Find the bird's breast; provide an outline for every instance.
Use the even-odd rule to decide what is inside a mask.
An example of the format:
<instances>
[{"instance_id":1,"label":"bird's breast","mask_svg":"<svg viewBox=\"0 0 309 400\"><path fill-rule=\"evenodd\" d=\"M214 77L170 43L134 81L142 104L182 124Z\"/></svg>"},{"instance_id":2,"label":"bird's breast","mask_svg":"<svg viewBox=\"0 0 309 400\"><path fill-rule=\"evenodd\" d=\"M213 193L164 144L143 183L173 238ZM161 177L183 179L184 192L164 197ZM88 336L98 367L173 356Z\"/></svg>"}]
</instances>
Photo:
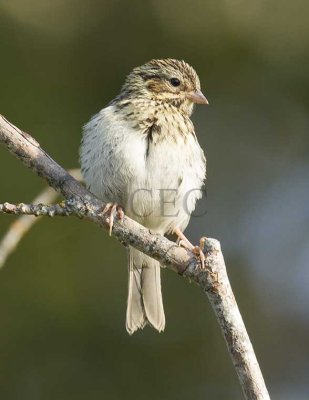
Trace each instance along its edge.
<instances>
[{"instance_id":1,"label":"bird's breast","mask_svg":"<svg viewBox=\"0 0 309 400\"><path fill-rule=\"evenodd\" d=\"M89 189L96 195L106 202L116 202L124 206L127 215L154 230L161 233L168 232L173 224L185 227L194 208L196 201L201 195L200 190L205 177L205 158L193 132L191 133L186 122L178 122L171 116L166 116L162 119L158 116L156 122L161 129L153 129L151 136L145 127L140 128L140 124L129 123L116 112L113 105L104 109L94 117L84 128L84 135L80 153L83 175Z\"/></svg>"},{"instance_id":2,"label":"bird's breast","mask_svg":"<svg viewBox=\"0 0 309 400\"><path fill-rule=\"evenodd\" d=\"M176 226L186 226L189 220L190 215L195 207L196 200L201 197L201 189L205 176L205 161L203 153L194 136L192 135L184 135L178 132L167 132L161 129L159 137L154 136L151 140L148 139L147 147L145 157L145 169L136 173L129 185L128 190L128 201L127 208L131 217L138 220L145 225L154 230L159 226L166 232L171 230L171 225Z\"/></svg>"}]
</instances>

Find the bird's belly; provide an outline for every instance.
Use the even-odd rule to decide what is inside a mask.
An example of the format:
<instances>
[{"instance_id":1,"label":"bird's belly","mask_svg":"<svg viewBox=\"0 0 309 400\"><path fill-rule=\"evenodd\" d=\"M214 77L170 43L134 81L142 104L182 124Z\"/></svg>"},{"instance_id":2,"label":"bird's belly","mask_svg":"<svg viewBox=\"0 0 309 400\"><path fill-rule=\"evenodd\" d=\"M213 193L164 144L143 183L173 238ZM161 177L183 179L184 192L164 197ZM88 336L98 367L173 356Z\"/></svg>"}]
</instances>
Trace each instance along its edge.
<instances>
[{"instance_id":1,"label":"bird's belly","mask_svg":"<svg viewBox=\"0 0 309 400\"><path fill-rule=\"evenodd\" d=\"M128 192L126 208L126 213L131 217L150 229L159 233L166 233L171 231L176 227L183 229L187 226L191 214L195 207L196 200L201 197L201 188L205 174L205 168L203 158L203 154L198 144L193 137L187 141L180 140L177 145L173 142L165 142L154 145L149 149L149 153L145 163L145 170L135 174L128 187Z\"/></svg>"}]
</instances>

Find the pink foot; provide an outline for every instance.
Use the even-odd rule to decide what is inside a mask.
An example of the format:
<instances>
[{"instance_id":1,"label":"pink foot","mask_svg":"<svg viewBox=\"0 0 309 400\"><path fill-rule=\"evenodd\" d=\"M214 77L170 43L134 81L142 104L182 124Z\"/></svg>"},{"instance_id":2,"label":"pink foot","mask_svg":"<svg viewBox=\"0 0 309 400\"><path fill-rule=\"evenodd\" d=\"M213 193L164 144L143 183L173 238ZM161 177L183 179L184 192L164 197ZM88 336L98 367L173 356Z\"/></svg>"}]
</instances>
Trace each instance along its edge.
<instances>
[{"instance_id":1,"label":"pink foot","mask_svg":"<svg viewBox=\"0 0 309 400\"><path fill-rule=\"evenodd\" d=\"M175 228L173 232L177 235L178 239L178 244L191 251L196 257L200 258L201 264L201 268L205 270L205 256L203 252L203 247L204 242L202 238L200 241L200 246L194 246L187 238L179 228Z\"/></svg>"},{"instance_id":2,"label":"pink foot","mask_svg":"<svg viewBox=\"0 0 309 400\"><path fill-rule=\"evenodd\" d=\"M103 214L108 213L109 217L108 216L109 228L109 235L111 236L113 226L114 222L114 216L116 210L117 218L121 221L123 221L124 216L124 212L122 206L121 206L116 203L107 203L103 211Z\"/></svg>"}]
</instances>

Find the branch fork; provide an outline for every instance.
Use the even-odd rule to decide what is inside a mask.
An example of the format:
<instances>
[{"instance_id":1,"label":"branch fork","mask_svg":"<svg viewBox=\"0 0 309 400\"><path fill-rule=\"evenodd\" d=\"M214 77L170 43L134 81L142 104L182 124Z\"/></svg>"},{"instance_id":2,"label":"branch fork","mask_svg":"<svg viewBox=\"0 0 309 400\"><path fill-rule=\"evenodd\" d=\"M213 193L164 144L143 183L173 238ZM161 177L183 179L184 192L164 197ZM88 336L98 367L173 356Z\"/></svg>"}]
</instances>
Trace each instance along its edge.
<instances>
[{"instance_id":1,"label":"branch fork","mask_svg":"<svg viewBox=\"0 0 309 400\"><path fill-rule=\"evenodd\" d=\"M270 400L268 392L251 343L236 302L228 277L220 244L216 239L204 238L204 251L206 256L205 269L201 269L197 260L192 253L170 241L161 235L153 234L147 229L136 222L125 216L122 221L115 219L112 234L125 245L130 245L158 260L161 264L191 280L195 281L207 296L212 306L228 349L244 394L244 398L248 400ZM48 188L41 198L33 204L25 204L21 203L17 205L6 203L0 205L0 213L20 215L24 222L23 229L13 229L14 225L20 223L20 219L14 222L11 230L2 242L2 247L8 252L1 255L1 242L0 246L0 263L15 246L26 231L30 229L33 220L30 215L41 216L66 216L73 215L93 222L107 230L109 226L108 216L103 213L105 205L93 195L77 180L60 166L42 149L37 141L30 136L13 125L0 115L0 143L4 144L12 154L41 177L57 192L62 194L65 199L63 203L52 205L46 205L49 201L53 201L57 195L52 189Z\"/></svg>"}]
</instances>

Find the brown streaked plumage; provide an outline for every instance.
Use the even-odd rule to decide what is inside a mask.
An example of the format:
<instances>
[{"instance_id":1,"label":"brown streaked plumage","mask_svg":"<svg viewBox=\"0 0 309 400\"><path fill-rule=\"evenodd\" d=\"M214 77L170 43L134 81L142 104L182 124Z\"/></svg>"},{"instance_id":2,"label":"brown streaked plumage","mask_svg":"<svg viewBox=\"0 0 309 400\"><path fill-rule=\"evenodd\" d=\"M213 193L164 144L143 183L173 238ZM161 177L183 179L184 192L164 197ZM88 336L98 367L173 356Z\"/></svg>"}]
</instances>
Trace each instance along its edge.
<instances>
[{"instance_id":1,"label":"brown streaked plumage","mask_svg":"<svg viewBox=\"0 0 309 400\"><path fill-rule=\"evenodd\" d=\"M132 72L128 75L119 95L112 103L119 103L120 108L124 104L128 105L127 100L148 100L160 104L170 105L176 107L183 112L190 116L192 112L194 102L198 102L208 104L207 100L200 91L200 81L194 69L189 65L183 61L171 59L165 59L161 60L153 60L139 67L134 68ZM180 81L180 86L173 86L170 79L176 79ZM194 101L191 100L194 95L196 96Z\"/></svg>"}]
</instances>

